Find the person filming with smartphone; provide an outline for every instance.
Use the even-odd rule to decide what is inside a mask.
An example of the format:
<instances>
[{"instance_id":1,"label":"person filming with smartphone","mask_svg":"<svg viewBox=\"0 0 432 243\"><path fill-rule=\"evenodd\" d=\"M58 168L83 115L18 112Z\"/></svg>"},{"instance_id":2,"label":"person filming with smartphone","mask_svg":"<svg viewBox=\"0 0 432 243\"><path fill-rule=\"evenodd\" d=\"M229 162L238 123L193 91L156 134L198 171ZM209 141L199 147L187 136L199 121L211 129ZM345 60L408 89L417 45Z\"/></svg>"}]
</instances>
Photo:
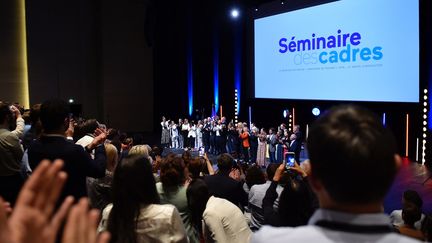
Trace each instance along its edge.
<instances>
[{"instance_id":1,"label":"person filming with smartphone","mask_svg":"<svg viewBox=\"0 0 432 243\"><path fill-rule=\"evenodd\" d=\"M286 152L284 158L284 162L280 165L276 171L270 186L267 191L263 200L264 223L273 226L289 226L293 227L297 226L306 225L308 220L318 206L317 205L315 197L312 193L307 182L307 174L298 164L295 160L295 153L291 152ZM274 203L278 195L276 189L279 183L281 183L286 181L286 183L279 199L279 206L277 210L274 209Z\"/></svg>"}]
</instances>

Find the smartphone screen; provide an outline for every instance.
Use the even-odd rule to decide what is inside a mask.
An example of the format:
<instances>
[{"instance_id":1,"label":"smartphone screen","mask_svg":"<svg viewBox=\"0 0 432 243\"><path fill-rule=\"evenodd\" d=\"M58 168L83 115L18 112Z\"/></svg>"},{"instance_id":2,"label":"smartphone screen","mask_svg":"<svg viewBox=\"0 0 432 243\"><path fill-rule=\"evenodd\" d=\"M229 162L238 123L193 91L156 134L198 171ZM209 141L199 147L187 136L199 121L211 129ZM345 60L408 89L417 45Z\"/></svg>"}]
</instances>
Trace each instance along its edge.
<instances>
[{"instance_id":1,"label":"smartphone screen","mask_svg":"<svg viewBox=\"0 0 432 243\"><path fill-rule=\"evenodd\" d=\"M285 164L286 169L289 169L290 167L294 167L295 163L295 154L291 152L289 152L285 154L285 158L286 166Z\"/></svg>"}]
</instances>

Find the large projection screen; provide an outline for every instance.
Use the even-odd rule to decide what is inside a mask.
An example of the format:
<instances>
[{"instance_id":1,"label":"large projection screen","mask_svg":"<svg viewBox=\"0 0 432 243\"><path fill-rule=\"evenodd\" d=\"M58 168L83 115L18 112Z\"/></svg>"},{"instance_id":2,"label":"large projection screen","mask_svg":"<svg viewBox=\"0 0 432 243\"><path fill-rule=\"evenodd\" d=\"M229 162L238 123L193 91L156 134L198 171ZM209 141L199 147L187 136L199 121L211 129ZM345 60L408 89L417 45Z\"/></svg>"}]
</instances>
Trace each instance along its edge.
<instances>
[{"instance_id":1,"label":"large projection screen","mask_svg":"<svg viewBox=\"0 0 432 243\"><path fill-rule=\"evenodd\" d=\"M307 100L362 101L375 102L419 102L419 0L341 0L333 2L261 18L254 19L254 64L255 98Z\"/></svg>"}]
</instances>

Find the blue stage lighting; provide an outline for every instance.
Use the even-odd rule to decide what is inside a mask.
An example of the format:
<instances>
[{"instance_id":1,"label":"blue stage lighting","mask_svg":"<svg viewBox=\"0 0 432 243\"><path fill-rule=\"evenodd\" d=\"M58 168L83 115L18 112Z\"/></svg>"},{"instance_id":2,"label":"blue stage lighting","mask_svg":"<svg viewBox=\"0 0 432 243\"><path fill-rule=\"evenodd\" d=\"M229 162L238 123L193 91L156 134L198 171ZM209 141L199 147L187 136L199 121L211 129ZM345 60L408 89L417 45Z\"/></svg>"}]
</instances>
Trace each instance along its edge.
<instances>
[{"instance_id":1,"label":"blue stage lighting","mask_svg":"<svg viewBox=\"0 0 432 243\"><path fill-rule=\"evenodd\" d=\"M312 114L315 116L319 116L320 114L320 109L316 107L315 106L312 110Z\"/></svg>"},{"instance_id":2,"label":"blue stage lighting","mask_svg":"<svg viewBox=\"0 0 432 243\"><path fill-rule=\"evenodd\" d=\"M283 117L286 118L288 114L288 111L287 110L283 110Z\"/></svg>"}]
</instances>

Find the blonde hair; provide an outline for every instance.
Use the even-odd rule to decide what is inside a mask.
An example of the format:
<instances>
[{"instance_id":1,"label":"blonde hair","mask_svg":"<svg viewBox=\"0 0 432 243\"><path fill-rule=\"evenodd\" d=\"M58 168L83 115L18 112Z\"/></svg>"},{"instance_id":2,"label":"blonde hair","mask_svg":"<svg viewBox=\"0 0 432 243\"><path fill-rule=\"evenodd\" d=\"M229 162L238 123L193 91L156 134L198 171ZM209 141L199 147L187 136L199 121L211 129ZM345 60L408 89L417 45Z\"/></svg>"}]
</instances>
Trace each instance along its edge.
<instances>
[{"instance_id":1,"label":"blonde hair","mask_svg":"<svg viewBox=\"0 0 432 243\"><path fill-rule=\"evenodd\" d=\"M147 145L135 145L129 150L128 155L138 155L148 157L149 155L149 146Z\"/></svg>"},{"instance_id":2,"label":"blonde hair","mask_svg":"<svg viewBox=\"0 0 432 243\"><path fill-rule=\"evenodd\" d=\"M115 166L116 167L118 160L118 151L116 147L114 145L110 144L104 144L107 158L107 169L110 170L114 170Z\"/></svg>"}]
</instances>

